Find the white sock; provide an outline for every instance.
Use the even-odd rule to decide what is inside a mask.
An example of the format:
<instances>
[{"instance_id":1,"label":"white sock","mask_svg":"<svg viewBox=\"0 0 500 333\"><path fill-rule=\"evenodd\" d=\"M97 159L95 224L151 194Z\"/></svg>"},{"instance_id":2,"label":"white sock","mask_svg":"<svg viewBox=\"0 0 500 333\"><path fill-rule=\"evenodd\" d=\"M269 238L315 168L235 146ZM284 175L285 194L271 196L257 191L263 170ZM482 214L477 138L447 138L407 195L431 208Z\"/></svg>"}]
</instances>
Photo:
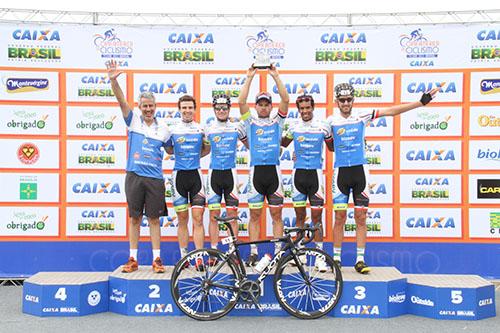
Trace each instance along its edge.
<instances>
[{"instance_id":1,"label":"white sock","mask_svg":"<svg viewBox=\"0 0 500 333\"><path fill-rule=\"evenodd\" d=\"M251 254L255 254L258 255L258 249L257 244L252 244L250 245L251 249Z\"/></svg>"},{"instance_id":2,"label":"white sock","mask_svg":"<svg viewBox=\"0 0 500 333\"><path fill-rule=\"evenodd\" d=\"M279 243L275 243L274 248L274 254L276 255L281 249L281 244Z\"/></svg>"},{"instance_id":3,"label":"white sock","mask_svg":"<svg viewBox=\"0 0 500 333\"><path fill-rule=\"evenodd\" d=\"M342 261L341 260L341 247L334 247L334 260Z\"/></svg>"},{"instance_id":4,"label":"white sock","mask_svg":"<svg viewBox=\"0 0 500 333\"><path fill-rule=\"evenodd\" d=\"M211 248L213 249L217 249L217 243L215 244L211 244Z\"/></svg>"},{"instance_id":5,"label":"white sock","mask_svg":"<svg viewBox=\"0 0 500 333\"><path fill-rule=\"evenodd\" d=\"M180 248L180 254L181 258L185 257L188 253L188 249L186 248Z\"/></svg>"},{"instance_id":6,"label":"white sock","mask_svg":"<svg viewBox=\"0 0 500 333\"><path fill-rule=\"evenodd\" d=\"M137 262L137 259L138 249L130 249L130 257L134 258Z\"/></svg>"},{"instance_id":7,"label":"white sock","mask_svg":"<svg viewBox=\"0 0 500 333\"><path fill-rule=\"evenodd\" d=\"M161 250L159 249L153 249L153 261L157 258L161 257L160 256L160 254Z\"/></svg>"},{"instance_id":8,"label":"white sock","mask_svg":"<svg viewBox=\"0 0 500 333\"><path fill-rule=\"evenodd\" d=\"M365 248L363 248L357 247L357 254L356 263L360 261L363 261L364 263L364 258Z\"/></svg>"},{"instance_id":9,"label":"white sock","mask_svg":"<svg viewBox=\"0 0 500 333\"><path fill-rule=\"evenodd\" d=\"M316 242L316 248L322 250L323 248L323 242Z\"/></svg>"}]
</instances>

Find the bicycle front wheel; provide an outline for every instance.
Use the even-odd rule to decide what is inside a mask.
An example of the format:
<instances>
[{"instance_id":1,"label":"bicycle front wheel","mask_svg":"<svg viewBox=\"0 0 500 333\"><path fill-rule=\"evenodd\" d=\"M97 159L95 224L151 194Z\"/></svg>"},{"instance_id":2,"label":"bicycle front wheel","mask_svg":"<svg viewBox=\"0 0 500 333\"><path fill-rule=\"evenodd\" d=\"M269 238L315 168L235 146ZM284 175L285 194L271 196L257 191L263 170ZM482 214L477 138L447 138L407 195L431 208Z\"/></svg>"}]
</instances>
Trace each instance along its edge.
<instances>
[{"instance_id":1,"label":"bicycle front wheel","mask_svg":"<svg viewBox=\"0 0 500 333\"><path fill-rule=\"evenodd\" d=\"M194 319L206 321L220 318L227 314L236 304L239 297L239 289L240 273L236 265L231 258L219 250L209 249L200 249L190 253L179 261L174 268L171 279L171 291L173 299L180 310L185 314Z\"/></svg>"},{"instance_id":2,"label":"bicycle front wheel","mask_svg":"<svg viewBox=\"0 0 500 333\"><path fill-rule=\"evenodd\" d=\"M297 251L297 262L291 253L281 260L275 272L274 289L277 298L282 308L295 317L302 319L315 319L323 316L330 312L337 304L341 296L343 284L340 268L337 266L332 257L322 250L305 248ZM302 273L299 267L304 268Z\"/></svg>"}]
</instances>

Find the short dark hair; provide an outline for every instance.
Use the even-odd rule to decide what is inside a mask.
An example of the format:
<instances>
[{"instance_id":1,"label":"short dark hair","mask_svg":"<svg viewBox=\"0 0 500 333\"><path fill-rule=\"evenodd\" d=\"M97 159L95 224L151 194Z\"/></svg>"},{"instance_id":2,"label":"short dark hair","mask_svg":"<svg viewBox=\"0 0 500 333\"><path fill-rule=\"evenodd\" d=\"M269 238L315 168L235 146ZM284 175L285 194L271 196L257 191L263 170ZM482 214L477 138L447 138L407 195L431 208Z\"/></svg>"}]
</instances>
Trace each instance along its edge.
<instances>
[{"instance_id":1,"label":"short dark hair","mask_svg":"<svg viewBox=\"0 0 500 333\"><path fill-rule=\"evenodd\" d=\"M178 108L180 109L181 102L189 102L189 101L193 102L194 106L195 109L196 107L196 101L194 97L190 95L183 95L185 96L180 97L178 101Z\"/></svg>"},{"instance_id":2,"label":"short dark hair","mask_svg":"<svg viewBox=\"0 0 500 333\"><path fill-rule=\"evenodd\" d=\"M315 104L314 99L312 95L304 94L299 96L298 96L296 100L296 105L299 110L299 103L302 102L310 102L310 103L313 109Z\"/></svg>"}]
</instances>

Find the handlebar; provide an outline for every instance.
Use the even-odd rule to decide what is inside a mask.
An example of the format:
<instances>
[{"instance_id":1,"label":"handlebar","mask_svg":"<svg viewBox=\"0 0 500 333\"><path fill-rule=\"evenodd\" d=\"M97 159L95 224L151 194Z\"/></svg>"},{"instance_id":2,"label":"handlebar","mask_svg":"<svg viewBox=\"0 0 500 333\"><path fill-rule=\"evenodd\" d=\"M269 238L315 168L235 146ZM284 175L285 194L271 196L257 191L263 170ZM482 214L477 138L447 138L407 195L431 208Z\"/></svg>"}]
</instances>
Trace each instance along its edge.
<instances>
[{"instance_id":1,"label":"handlebar","mask_svg":"<svg viewBox=\"0 0 500 333\"><path fill-rule=\"evenodd\" d=\"M321 232L321 225L322 224L318 223L312 227L306 227L308 226L300 227L284 228L284 232L287 236L288 234L296 232L297 236L294 242L295 244L299 244L299 242L302 246L307 244L311 242L314 238L316 232L319 231Z\"/></svg>"}]
</instances>

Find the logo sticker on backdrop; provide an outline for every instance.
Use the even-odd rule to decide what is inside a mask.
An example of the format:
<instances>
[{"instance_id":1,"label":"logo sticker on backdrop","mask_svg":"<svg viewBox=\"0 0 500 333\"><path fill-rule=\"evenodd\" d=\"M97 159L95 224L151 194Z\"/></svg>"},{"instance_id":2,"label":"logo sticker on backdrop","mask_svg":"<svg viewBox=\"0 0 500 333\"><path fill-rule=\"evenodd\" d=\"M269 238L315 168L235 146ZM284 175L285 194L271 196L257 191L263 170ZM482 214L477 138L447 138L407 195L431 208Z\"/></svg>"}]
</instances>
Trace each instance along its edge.
<instances>
[{"instance_id":1,"label":"logo sticker on backdrop","mask_svg":"<svg viewBox=\"0 0 500 333\"><path fill-rule=\"evenodd\" d=\"M40 156L40 151L38 147L34 144L32 143L24 143L18 148L17 155L19 160L24 164L30 165L35 164L38 160Z\"/></svg>"},{"instance_id":2,"label":"logo sticker on backdrop","mask_svg":"<svg viewBox=\"0 0 500 333\"><path fill-rule=\"evenodd\" d=\"M280 62L284 60L286 52L286 47L285 42L280 41L276 39L272 36L268 30L264 29L257 32L253 35L246 36L245 41L248 52L252 54L252 59L256 59L259 57L263 57L267 58L278 67L280 66Z\"/></svg>"},{"instance_id":3,"label":"logo sticker on backdrop","mask_svg":"<svg viewBox=\"0 0 500 333\"><path fill-rule=\"evenodd\" d=\"M410 66L415 67L426 67L435 66L440 50L440 40L432 40L420 27L411 31L407 34L403 34L399 36L399 43L401 47L401 52L404 54L408 61Z\"/></svg>"},{"instance_id":4,"label":"logo sticker on backdrop","mask_svg":"<svg viewBox=\"0 0 500 333\"><path fill-rule=\"evenodd\" d=\"M48 29L17 29L11 32L11 40L7 47L8 60L15 62L44 63L59 63L61 60L61 35L58 30Z\"/></svg>"},{"instance_id":5,"label":"logo sticker on backdrop","mask_svg":"<svg viewBox=\"0 0 500 333\"><path fill-rule=\"evenodd\" d=\"M134 49L134 45L133 41L127 40L122 37L115 28L110 28L103 31L99 33L94 34L92 37L93 44L101 58L107 60L114 59L118 59L118 67L128 67L129 65L128 61L133 58Z\"/></svg>"},{"instance_id":6,"label":"logo sticker on backdrop","mask_svg":"<svg viewBox=\"0 0 500 333\"><path fill-rule=\"evenodd\" d=\"M474 41L471 47L471 51L470 58L472 63L479 63L494 64L500 62L500 30L496 30L488 28L479 30L475 35Z\"/></svg>"},{"instance_id":7,"label":"logo sticker on backdrop","mask_svg":"<svg viewBox=\"0 0 500 333\"><path fill-rule=\"evenodd\" d=\"M206 64L213 64L215 61L215 56L214 35L210 32L176 32L174 33L170 33L167 37L167 45L163 50L163 60L164 64L185 64L189 65Z\"/></svg>"},{"instance_id":8,"label":"logo sticker on backdrop","mask_svg":"<svg viewBox=\"0 0 500 333\"><path fill-rule=\"evenodd\" d=\"M316 64L331 64L335 63L340 64L365 64L367 60L367 36L365 32L348 31L346 32L326 32L319 35L320 46L315 50L315 60Z\"/></svg>"}]
</instances>

